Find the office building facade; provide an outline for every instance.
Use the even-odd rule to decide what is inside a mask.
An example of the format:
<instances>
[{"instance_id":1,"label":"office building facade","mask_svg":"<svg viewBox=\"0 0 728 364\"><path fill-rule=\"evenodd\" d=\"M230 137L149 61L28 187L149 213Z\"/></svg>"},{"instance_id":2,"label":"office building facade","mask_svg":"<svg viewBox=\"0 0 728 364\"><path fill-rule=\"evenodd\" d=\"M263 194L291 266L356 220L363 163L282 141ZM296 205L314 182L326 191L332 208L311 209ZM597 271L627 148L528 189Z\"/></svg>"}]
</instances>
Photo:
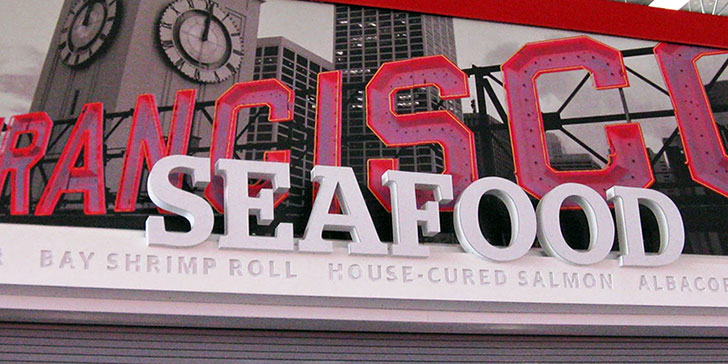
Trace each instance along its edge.
<instances>
[{"instance_id":1,"label":"office building facade","mask_svg":"<svg viewBox=\"0 0 728 364\"><path fill-rule=\"evenodd\" d=\"M304 216L302 208L309 206L312 199L309 189L310 181L309 173L313 166L313 146L315 122L317 78L318 73L333 70L332 63L284 37L258 38L253 73L253 80L276 78L295 91L294 117L292 121L271 123L267 121L268 108L255 108L251 110L249 124L243 137L245 141L245 159L256 160L263 160L265 151L275 149L289 149L291 154L290 159L291 185L289 195L283 203L286 208L286 214L294 218Z\"/></svg>"},{"instance_id":2,"label":"office building facade","mask_svg":"<svg viewBox=\"0 0 728 364\"><path fill-rule=\"evenodd\" d=\"M366 126L364 107L365 100L364 86L373 76L382 63L432 55L443 55L456 64L456 58L453 23L452 18L374 8L363 8L336 4L334 15L334 67L343 72L344 94L345 103L342 110L344 147L342 151L342 165L353 167L359 181L365 181L366 161L373 158L398 158L400 169L421 172L441 172L443 168L442 152L437 145L425 145L413 147L388 148ZM434 88L423 88L398 93L395 106L398 113L408 113L444 109L449 110L461 119L462 111L460 100L450 100L443 102Z\"/></svg>"},{"instance_id":3,"label":"office building facade","mask_svg":"<svg viewBox=\"0 0 728 364\"><path fill-rule=\"evenodd\" d=\"M464 114L463 121L468 128L473 132L476 150L478 175L479 177L496 176L508 179L515 182L515 170L513 161L510 137L506 125L501 123L491 116L486 114L483 118L480 113L468 113Z\"/></svg>"}]
</instances>

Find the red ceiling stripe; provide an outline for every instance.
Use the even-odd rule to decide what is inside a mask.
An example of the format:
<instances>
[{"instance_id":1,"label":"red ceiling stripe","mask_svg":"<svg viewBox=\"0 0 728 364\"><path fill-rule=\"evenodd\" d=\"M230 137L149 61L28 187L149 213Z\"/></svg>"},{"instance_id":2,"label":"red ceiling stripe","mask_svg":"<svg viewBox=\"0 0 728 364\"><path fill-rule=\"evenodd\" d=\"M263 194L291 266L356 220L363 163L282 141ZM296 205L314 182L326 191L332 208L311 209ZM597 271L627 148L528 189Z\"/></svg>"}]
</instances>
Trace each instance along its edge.
<instances>
[{"instance_id":1,"label":"red ceiling stripe","mask_svg":"<svg viewBox=\"0 0 728 364\"><path fill-rule=\"evenodd\" d=\"M683 11L675 11L605 0L314 0L317 1L403 10L465 18L493 21L596 33L651 40L724 48L728 48L728 17L708 15Z\"/></svg>"}]
</instances>

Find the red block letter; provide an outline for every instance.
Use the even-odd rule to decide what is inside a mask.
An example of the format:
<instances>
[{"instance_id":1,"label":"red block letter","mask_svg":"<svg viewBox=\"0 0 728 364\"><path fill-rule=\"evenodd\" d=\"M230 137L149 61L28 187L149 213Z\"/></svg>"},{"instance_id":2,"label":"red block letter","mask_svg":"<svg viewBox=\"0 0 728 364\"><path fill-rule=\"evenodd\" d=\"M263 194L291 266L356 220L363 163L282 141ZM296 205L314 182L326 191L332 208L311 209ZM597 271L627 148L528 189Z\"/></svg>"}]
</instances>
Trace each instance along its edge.
<instances>
[{"instance_id":1,"label":"red block letter","mask_svg":"<svg viewBox=\"0 0 728 364\"><path fill-rule=\"evenodd\" d=\"M728 53L728 51L676 44L660 43L653 49L670 94L689 170L692 178L700 184L728 198L728 156L725 151L725 147L720 137L706 92L701 80L696 64L699 59L704 56Z\"/></svg>"},{"instance_id":2,"label":"red block letter","mask_svg":"<svg viewBox=\"0 0 728 364\"><path fill-rule=\"evenodd\" d=\"M317 101L315 127L314 154L314 165L341 166L341 109L342 103L341 99L342 83L341 71L319 72L318 77Z\"/></svg>"},{"instance_id":3,"label":"red block letter","mask_svg":"<svg viewBox=\"0 0 728 364\"><path fill-rule=\"evenodd\" d=\"M314 165L341 166L341 154L342 142L341 138L342 118L342 76L341 71L332 71L319 73L317 83L318 87L317 91L314 148ZM330 213L338 213L339 206L335 196L334 202ZM318 184L314 184L313 191L314 200L318 190Z\"/></svg>"},{"instance_id":4,"label":"red block letter","mask_svg":"<svg viewBox=\"0 0 728 364\"><path fill-rule=\"evenodd\" d=\"M369 127L386 146L395 147L437 143L443 148L444 166L443 174L452 174L455 199L471 183L477 178L473 133L448 110L421 112L400 115L395 112L396 93L403 90L432 86L437 88L442 99L455 99L469 96L467 76L444 56L431 56L384 64L366 87L366 120ZM389 190L382 185L381 178L384 171L398 168L397 159L376 159L368 161L368 187L383 206L390 211ZM442 210L452 211L454 203L440 206ZM418 190L418 201L432 200L421 195Z\"/></svg>"},{"instance_id":5,"label":"red block letter","mask_svg":"<svg viewBox=\"0 0 728 364\"><path fill-rule=\"evenodd\" d=\"M578 37L527 44L502 65L507 100L512 147L518 183L533 196L539 198L558 185L569 182L585 184L605 196L607 189L615 185L635 187L646 187L651 185L654 179L639 125L635 123L615 125L605 127L610 149L609 163L604 169L593 171L557 171L550 166L544 139L545 135L536 86L536 77L545 73L584 69L591 73L597 90L629 86L622 58L620 52L588 37Z\"/></svg>"},{"instance_id":6,"label":"red block letter","mask_svg":"<svg viewBox=\"0 0 728 364\"><path fill-rule=\"evenodd\" d=\"M51 214L62 194L67 193L83 193L84 214L102 214L106 213L104 171L103 166L103 105L99 103L85 104L56 165L35 211L35 215L42 216ZM83 151L83 164L79 167L74 166Z\"/></svg>"},{"instance_id":7,"label":"red block letter","mask_svg":"<svg viewBox=\"0 0 728 364\"><path fill-rule=\"evenodd\" d=\"M223 181L221 177L214 175L215 164L219 158L233 158L238 117L238 112L244 108L267 106L271 109L268 117L270 122L290 121L293 117L294 94L292 90L276 79L265 79L267 80L244 82L235 84L217 100L215 108L210 155L212 181L205 190L204 194L213 207L219 212L223 212Z\"/></svg>"},{"instance_id":8,"label":"red block letter","mask_svg":"<svg viewBox=\"0 0 728 364\"><path fill-rule=\"evenodd\" d=\"M9 173L11 186L10 197L10 211L12 215L24 215L29 213L29 181L30 171L45 154L51 133L53 123L45 112L37 112L12 117L0 148L0 191L3 190L5 181ZM19 139L24 135L30 135L31 141L26 147L18 148ZM0 125L4 120L0 118Z\"/></svg>"},{"instance_id":9,"label":"red block letter","mask_svg":"<svg viewBox=\"0 0 728 364\"><path fill-rule=\"evenodd\" d=\"M187 151L194 111L196 89L177 91L168 139L166 146L155 100L152 94L140 95L137 100L123 162L123 167L114 208L115 212L129 212L134 211L139 191L140 179L144 161L150 171L158 160L169 155L178 154L185 155ZM179 188L182 183L182 175L177 175L175 183Z\"/></svg>"}]
</instances>

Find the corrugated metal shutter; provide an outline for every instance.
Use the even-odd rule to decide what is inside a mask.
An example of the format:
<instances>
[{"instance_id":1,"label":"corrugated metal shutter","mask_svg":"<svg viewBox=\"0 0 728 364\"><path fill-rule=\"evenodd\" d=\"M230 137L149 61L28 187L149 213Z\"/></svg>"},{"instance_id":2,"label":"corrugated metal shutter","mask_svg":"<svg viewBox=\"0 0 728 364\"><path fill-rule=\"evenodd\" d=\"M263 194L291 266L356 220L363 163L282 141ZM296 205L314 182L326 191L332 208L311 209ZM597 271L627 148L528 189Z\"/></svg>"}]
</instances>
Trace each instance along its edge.
<instances>
[{"instance_id":1,"label":"corrugated metal shutter","mask_svg":"<svg viewBox=\"0 0 728 364\"><path fill-rule=\"evenodd\" d=\"M190 363L201 364L224 363L299 363L303 362L332 363L384 362L411 363L435 362L440 363L705 363L728 362L728 339L660 338L525 336L373 333L279 331L92 326L0 323L0 363Z\"/></svg>"}]
</instances>

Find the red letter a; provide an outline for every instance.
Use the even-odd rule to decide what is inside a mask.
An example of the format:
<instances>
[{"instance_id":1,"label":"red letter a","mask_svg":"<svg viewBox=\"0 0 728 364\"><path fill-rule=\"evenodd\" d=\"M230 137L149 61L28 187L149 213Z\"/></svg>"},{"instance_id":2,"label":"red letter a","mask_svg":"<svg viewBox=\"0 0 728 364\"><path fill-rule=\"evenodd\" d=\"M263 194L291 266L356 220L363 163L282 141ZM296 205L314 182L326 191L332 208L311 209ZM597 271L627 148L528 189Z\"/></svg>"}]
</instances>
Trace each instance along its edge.
<instances>
[{"instance_id":1,"label":"red letter a","mask_svg":"<svg viewBox=\"0 0 728 364\"><path fill-rule=\"evenodd\" d=\"M56 165L35 211L35 216L51 215L63 193L83 193L84 214L102 214L106 213L104 171L103 166L103 105L99 103L85 104ZM74 165L83 151L83 163L79 166Z\"/></svg>"}]
</instances>

